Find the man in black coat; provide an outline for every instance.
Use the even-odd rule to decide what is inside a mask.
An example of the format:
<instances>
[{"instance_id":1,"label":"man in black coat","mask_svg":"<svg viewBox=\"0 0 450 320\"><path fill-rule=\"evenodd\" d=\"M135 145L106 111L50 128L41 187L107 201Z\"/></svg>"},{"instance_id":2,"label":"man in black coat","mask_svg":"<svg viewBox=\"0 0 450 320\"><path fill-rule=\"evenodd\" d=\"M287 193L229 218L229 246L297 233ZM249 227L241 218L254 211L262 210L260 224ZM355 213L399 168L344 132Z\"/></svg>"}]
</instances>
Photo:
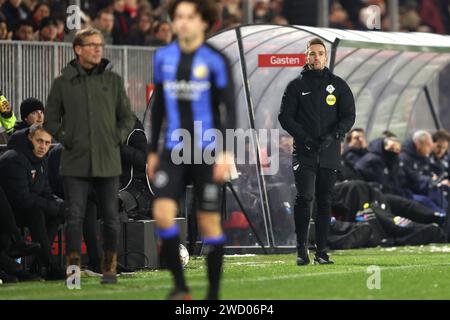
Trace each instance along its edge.
<instances>
[{"instance_id":1,"label":"man in black coat","mask_svg":"<svg viewBox=\"0 0 450 320\"><path fill-rule=\"evenodd\" d=\"M48 182L46 157L51 141L51 136L40 124L36 124L27 129L28 140L15 146L13 150L9 150L0 157L0 183L3 188L14 211L18 225L29 227L33 241L41 244L41 249L38 254L38 261L41 267L41 273L48 279L65 279L65 272L52 261L51 252L51 244L56 234L58 225L64 221L64 202L52 194Z\"/></svg>"},{"instance_id":2,"label":"man in black coat","mask_svg":"<svg viewBox=\"0 0 450 320\"><path fill-rule=\"evenodd\" d=\"M283 95L279 117L280 124L286 131L294 137L293 166L297 190L297 194L294 212L298 254L297 265L304 265L310 263L306 247L309 222L312 210L312 202L315 196L318 210L315 224L317 249L314 261L321 264L333 263L325 252L330 221L332 192L336 179L336 171L340 164L340 141L353 125L355 120L355 107L353 95L345 81L335 75L326 67L327 57L325 45L322 40L316 38L309 41L306 49L307 63L299 76L289 83Z\"/></svg>"},{"instance_id":3,"label":"man in black coat","mask_svg":"<svg viewBox=\"0 0 450 320\"><path fill-rule=\"evenodd\" d=\"M428 132L423 130L419 130L414 133L411 138L405 140L402 146L402 150L400 155L400 159L404 164L408 168L417 172L423 175L431 177L432 175L429 157L432 151L433 143L431 134Z\"/></svg>"},{"instance_id":4,"label":"man in black coat","mask_svg":"<svg viewBox=\"0 0 450 320\"><path fill-rule=\"evenodd\" d=\"M20 105L20 109L21 121L16 123L14 127L14 132L28 128L35 123L39 123L42 124L44 120L44 105L40 100L31 97L24 100Z\"/></svg>"},{"instance_id":5,"label":"man in black coat","mask_svg":"<svg viewBox=\"0 0 450 320\"><path fill-rule=\"evenodd\" d=\"M14 30L19 22L28 18L30 13L25 4L20 1L6 0L4 4L0 6L0 13L3 13L6 18L8 30Z\"/></svg>"},{"instance_id":6,"label":"man in black coat","mask_svg":"<svg viewBox=\"0 0 450 320\"><path fill-rule=\"evenodd\" d=\"M405 169L409 174L418 175L421 181L427 182L424 188L417 188L413 190L415 194L425 196L430 199L423 198L417 200L424 202L425 205L435 207L436 211L438 211L438 207L446 209L447 207L447 202L443 196L442 191L438 188L436 182L439 182L439 186L450 186L450 181L444 178L442 181L437 181L437 177L433 172L430 157L433 147L432 135L428 132L423 130L419 130L414 132L411 138L405 141L402 146L402 151L400 155L400 160L403 162Z\"/></svg>"},{"instance_id":7,"label":"man in black coat","mask_svg":"<svg viewBox=\"0 0 450 320\"><path fill-rule=\"evenodd\" d=\"M389 138L385 138L381 137L374 140L369 144L368 152L356 163L355 168L361 175L365 181L376 183L382 192L395 194L412 200L413 193L409 190L404 188L408 183L408 176L400 165L399 156L401 149L401 144L399 140L393 137Z\"/></svg>"},{"instance_id":8,"label":"man in black coat","mask_svg":"<svg viewBox=\"0 0 450 320\"><path fill-rule=\"evenodd\" d=\"M367 146L368 148L367 142L365 137L365 133L364 129L360 128L353 128L347 135L345 141L346 143L344 148L344 152L342 153L342 157L345 163L351 167L354 168L358 160L362 158L368 151Z\"/></svg>"},{"instance_id":9,"label":"man in black coat","mask_svg":"<svg viewBox=\"0 0 450 320\"><path fill-rule=\"evenodd\" d=\"M448 149L450 140L450 134L445 130L437 130L433 135L433 146L432 153L430 157L430 161L431 169L433 173L439 176L445 173L449 176L450 174L450 158L448 153Z\"/></svg>"}]
</instances>

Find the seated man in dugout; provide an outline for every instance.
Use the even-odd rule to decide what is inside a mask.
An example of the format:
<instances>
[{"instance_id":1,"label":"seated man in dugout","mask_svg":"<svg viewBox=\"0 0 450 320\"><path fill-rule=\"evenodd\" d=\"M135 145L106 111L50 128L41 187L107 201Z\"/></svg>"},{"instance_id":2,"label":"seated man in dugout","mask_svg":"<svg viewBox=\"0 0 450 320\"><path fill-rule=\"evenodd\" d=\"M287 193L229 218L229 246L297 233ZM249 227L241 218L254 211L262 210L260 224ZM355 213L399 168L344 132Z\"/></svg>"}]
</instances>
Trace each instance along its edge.
<instances>
[{"instance_id":1,"label":"seated man in dugout","mask_svg":"<svg viewBox=\"0 0 450 320\"><path fill-rule=\"evenodd\" d=\"M37 259L32 269L40 273L42 277L48 280L57 279L65 279L65 270L58 266L51 255L51 244L56 235L59 224L64 222L65 209L64 202L52 193L48 183L47 174L47 161L46 156L50 147L52 136L39 124L35 124L25 131L29 141L17 144L14 149L9 150L0 157L0 183L7 196L15 215L16 220L19 226L29 228L33 241L39 243L41 247L37 255Z\"/></svg>"}]
</instances>

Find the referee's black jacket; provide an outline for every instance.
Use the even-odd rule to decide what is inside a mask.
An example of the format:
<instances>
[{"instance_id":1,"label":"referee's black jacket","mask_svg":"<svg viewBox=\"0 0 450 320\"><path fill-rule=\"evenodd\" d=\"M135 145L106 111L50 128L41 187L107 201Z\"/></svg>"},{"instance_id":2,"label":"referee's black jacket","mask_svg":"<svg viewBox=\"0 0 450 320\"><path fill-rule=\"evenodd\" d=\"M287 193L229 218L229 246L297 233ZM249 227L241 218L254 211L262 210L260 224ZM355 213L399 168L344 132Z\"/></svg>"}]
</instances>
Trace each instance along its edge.
<instances>
[{"instance_id":1,"label":"referee's black jacket","mask_svg":"<svg viewBox=\"0 0 450 320\"><path fill-rule=\"evenodd\" d=\"M338 169L340 160L340 140L353 126L355 119L355 106L353 94L344 80L334 74L326 67L322 70L312 70L306 65L299 76L290 82L286 88L282 100L280 113L278 118L281 125L294 139L294 158L302 164L314 166L318 164L323 168ZM310 139L316 144L320 144L321 139L330 134L333 138L331 145L319 152L313 148L308 150L305 145L305 140Z\"/></svg>"}]
</instances>

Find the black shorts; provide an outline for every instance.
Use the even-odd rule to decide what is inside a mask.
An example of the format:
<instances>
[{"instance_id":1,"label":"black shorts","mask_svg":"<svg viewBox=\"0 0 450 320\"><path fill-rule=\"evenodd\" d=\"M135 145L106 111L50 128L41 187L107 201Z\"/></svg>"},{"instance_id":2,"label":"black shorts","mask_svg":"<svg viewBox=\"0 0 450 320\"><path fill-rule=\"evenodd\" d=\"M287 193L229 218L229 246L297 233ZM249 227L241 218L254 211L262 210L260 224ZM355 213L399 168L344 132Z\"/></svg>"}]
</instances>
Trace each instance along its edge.
<instances>
[{"instance_id":1,"label":"black shorts","mask_svg":"<svg viewBox=\"0 0 450 320\"><path fill-rule=\"evenodd\" d=\"M213 165L205 164L181 164L177 165L172 162L170 158L170 154L164 153L160 158L160 162L159 166L156 170L155 177L152 186L156 199L161 198L168 198L178 202L184 194L187 185L192 184L194 187L194 193L200 211L219 212L220 194L220 189L221 185L213 181Z\"/></svg>"}]
</instances>

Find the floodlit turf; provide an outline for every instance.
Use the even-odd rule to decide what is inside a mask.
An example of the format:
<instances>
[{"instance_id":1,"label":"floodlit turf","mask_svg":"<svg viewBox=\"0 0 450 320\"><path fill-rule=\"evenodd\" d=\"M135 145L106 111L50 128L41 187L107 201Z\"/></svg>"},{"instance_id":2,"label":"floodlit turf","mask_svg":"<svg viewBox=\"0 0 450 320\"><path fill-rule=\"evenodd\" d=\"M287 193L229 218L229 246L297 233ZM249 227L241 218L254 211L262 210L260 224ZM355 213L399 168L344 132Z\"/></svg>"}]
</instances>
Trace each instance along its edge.
<instances>
[{"instance_id":1,"label":"floodlit turf","mask_svg":"<svg viewBox=\"0 0 450 320\"><path fill-rule=\"evenodd\" d=\"M221 297L225 299L237 299L241 300L252 299L450 299L450 245L431 245L418 247L381 248L338 251L332 252L332 258L337 264L330 266L320 266L312 265L301 267L295 266L295 255L264 255L226 256ZM96 278L81 278L81 290L68 290L62 281L34 282L0 285L0 299L164 299L171 287L171 279L167 271L146 271L119 278L119 284L114 286L101 286ZM194 299L204 299L206 288L204 258L190 260L186 271L188 283L192 290ZM368 266L379 266L381 272L380 289L369 290L367 286L368 279L372 274L367 272ZM374 279L371 284L376 285Z\"/></svg>"}]
</instances>

